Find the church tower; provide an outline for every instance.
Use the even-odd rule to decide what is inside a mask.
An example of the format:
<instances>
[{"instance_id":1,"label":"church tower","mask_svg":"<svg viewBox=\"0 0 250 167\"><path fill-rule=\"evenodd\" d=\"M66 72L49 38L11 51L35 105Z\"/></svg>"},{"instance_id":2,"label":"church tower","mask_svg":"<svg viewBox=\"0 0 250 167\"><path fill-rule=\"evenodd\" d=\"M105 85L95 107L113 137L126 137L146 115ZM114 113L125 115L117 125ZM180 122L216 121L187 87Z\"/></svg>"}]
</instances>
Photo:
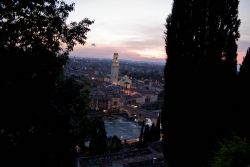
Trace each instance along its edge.
<instances>
[{"instance_id":1,"label":"church tower","mask_svg":"<svg viewBox=\"0 0 250 167\"><path fill-rule=\"evenodd\" d=\"M114 53L111 67L111 83L117 85L118 81L119 68L118 53Z\"/></svg>"}]
</instances>

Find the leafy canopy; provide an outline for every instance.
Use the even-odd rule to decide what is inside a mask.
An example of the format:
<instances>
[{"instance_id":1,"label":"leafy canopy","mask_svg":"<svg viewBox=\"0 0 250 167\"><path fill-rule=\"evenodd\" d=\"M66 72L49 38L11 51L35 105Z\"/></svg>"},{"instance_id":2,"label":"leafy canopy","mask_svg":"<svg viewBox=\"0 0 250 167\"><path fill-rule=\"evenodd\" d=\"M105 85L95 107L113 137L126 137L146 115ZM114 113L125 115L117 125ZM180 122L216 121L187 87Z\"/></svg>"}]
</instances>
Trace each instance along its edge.
<instances>
[{"instance_id":1,"label":"leafy canopy","mask_svg":"<svg viewBox=\"0 0 250 167\"><path fill-rule=\"evenodd\" d=\"M0 142L1 152L9 166L23 165L28 166L68 166L72 165L72 152L74 145L82 141L84 130L83 126L87 103L87 96L82 90L83 86L72 80L64 81L62 76L63 72L63 68L69 53L77 43L81 44L85 44L87 32L90 31L89 26L94 22L86 18L79 22L66 23L66 19L74 8L74 4L67 4L61 0L38 0L34 1L26 0L1 0L0 5L0 74L1 78L0 83L1 112L0 113Z\"/></svg>"},{"instance_id":2,"label":"leafy canopy","mask_svg":"<svg viewBox=\"0 0 250 167\"><path fill-rule=\"evenodd\" d=\"M86 34L90 29L88 28L93 22L88 19L84 19L78 23L76 22L72 22L68 25L66 24L66 20L70 13L74 8L74 4L66 4L65 2L57 0L39 0L35 1L23 0L5 0L0 2L0 47L7 49L18 48L25 51L31 49L35 47L42 46L51 52L65 54L72 50L76 43L85 44Z\"/></svg>"}]
</instances>

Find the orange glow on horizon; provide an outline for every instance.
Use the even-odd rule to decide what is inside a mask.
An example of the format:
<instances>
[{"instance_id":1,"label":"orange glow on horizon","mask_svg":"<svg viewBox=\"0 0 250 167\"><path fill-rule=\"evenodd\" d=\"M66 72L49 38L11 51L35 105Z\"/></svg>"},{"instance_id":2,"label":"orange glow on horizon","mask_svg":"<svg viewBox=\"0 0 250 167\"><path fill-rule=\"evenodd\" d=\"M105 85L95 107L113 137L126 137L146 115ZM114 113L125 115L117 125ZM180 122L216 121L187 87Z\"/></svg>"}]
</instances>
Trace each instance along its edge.
<instances>
[{"instance_id":1,"label":"orange glow on horizon","mask_svg":"<svg viewBox=\"0 0 250 167\"><path fill-rule=\"evenodd\" d=\"M131 60L140 60L159 61L163 61L167 60L167 56L164 50L159 48L153 48L147 49L149 48L144 48L140 49L140 48L135 49L131 49L128 47L117 46L103 45L97 43L95 47L91 46L92 45L88 43L84 46L78 45L74 48L74 52L81 57L86 57L80 55L89 55L89 57L108 58L112 58L112 54L117 51L123 60L123 58L127 58ZM246 54L246 52L239 51L237 57L237 64L242 64L244 58Z\"/></svg>"}]
</instances>

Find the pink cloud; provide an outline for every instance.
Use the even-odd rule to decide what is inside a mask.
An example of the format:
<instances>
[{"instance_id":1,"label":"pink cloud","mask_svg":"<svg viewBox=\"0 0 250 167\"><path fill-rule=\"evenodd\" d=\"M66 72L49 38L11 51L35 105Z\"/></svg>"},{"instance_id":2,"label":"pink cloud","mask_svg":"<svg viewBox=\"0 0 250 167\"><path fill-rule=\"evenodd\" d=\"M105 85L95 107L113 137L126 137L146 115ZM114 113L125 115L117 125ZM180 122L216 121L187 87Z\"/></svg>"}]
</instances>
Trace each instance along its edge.
<instances>
[{"instance_id":1,"label":"pink cloud","mask_svg":"<svg viewBox=\"0 0 250 167\"><path fill-rule=\"evenodd\" d=\"M246 52L238 52L237 61L238 64L242 64L244 58L246 54Z\"/></svg>"}]
</instances>

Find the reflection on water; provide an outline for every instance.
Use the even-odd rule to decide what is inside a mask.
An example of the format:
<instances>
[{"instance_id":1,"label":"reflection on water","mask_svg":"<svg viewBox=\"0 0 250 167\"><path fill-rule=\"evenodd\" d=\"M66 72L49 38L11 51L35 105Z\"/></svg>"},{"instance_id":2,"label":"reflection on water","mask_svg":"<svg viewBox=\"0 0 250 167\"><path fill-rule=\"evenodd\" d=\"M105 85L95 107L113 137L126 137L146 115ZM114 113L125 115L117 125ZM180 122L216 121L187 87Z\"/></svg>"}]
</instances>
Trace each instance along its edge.
<instances>
[{"instance_id":1,"label":"reflection on water","mask_svg":"<svg viewBox=\"0 0 250 167\"><path fill-rule=\"evenodd\" d=\"M107 134L107 136L112 136L116 135L118 137L123 140L126 139L132 139L139 138L141 129L141 126L137 123L126 119L126 118L115 116L117 117L113 117L113 116L111 117L106 117L104 118L104 122Z\"/></svg>"}]
</instances>

